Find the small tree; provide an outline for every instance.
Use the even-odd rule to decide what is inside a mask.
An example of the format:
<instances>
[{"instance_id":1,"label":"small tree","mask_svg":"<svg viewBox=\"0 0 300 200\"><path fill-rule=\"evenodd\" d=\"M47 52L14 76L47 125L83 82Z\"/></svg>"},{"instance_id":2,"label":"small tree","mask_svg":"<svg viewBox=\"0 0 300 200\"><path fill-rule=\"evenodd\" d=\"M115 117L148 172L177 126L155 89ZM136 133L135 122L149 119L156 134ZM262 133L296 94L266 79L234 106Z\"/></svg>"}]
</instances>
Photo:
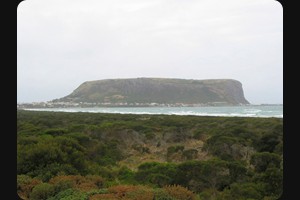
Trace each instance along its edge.
<instances>
[{"instance_id":1,"label":"small tree","mask_svg":"<svg viewBox=\"0 0 300 200\"><path fill-rule=\"evenodd\" d=\"M30 195L30 199L33 200L45 200L49 198L55 194L55 187L52 185L48 183L42 183L38 185L37 185L33 188L32 193Z\"/></svg>"},{"instance_id":2,"label":"small tree","mask_svg":"<svg viewBox=\"0 0 300 200\"><path fill-rule=\"evenodd\" d=\"M274 167L279 169L280 168L281 158L280 156L274 153L264 152L260 153L256 153L252 155L250 162L253 166L254 165L256 171L258 172L262 172L266 171L266 169L270 167Z\"/></svg>"}]
</instances>

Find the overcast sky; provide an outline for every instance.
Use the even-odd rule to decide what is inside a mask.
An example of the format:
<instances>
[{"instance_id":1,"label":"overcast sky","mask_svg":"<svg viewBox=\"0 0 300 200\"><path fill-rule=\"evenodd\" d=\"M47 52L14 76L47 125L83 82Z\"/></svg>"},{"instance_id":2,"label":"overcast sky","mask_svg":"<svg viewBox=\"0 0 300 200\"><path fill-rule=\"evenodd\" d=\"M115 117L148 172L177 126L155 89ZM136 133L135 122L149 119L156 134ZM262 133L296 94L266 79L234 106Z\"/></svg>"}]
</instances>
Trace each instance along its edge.
<instances>
[{"instance_id":1,"label":"overcast sky","mask_svg":"<svg viewBox=\"0 0 300 200\"><path fill-rule=\"evenodd\" d=\"M48 101L68 95L85 81L116 78L157 77L193 79L236 79L242 83L245 97L251 104L270 103L283 103L283 9L280 3L274 0L102 0L26 0L19 4L17 12L17 102L29 102Z\"/></svg>"}]
</instances>

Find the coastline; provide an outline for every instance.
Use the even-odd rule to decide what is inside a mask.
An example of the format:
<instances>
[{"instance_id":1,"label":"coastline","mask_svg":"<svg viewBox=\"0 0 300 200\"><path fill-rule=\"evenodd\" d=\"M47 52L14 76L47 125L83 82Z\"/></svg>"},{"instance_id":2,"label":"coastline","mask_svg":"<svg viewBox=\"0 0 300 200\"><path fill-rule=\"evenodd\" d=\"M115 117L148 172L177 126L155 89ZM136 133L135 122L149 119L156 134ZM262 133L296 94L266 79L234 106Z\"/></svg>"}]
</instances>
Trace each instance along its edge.
<instances>
[{"instance_id":1,"label":"coastline","mask_svg":"<svg viewBox=\"0 0 300 200\"><path fill-rule=\"evenodd\" d=\"M76 112L99 113L104 113L127 114L146 114L150 115L153 114L157 115L161 114L168 115L183 115L206 116L217 116L240 117L268 117L283 118L283 105L244 105L242 106L212 106L190 107L185 106L181 107L180 106L174 107L158 107L160 106L152 107L97 107L67 107L45 108L17 108L17 110L45 111L60 112Z\"/></svg>"}]
</instances>

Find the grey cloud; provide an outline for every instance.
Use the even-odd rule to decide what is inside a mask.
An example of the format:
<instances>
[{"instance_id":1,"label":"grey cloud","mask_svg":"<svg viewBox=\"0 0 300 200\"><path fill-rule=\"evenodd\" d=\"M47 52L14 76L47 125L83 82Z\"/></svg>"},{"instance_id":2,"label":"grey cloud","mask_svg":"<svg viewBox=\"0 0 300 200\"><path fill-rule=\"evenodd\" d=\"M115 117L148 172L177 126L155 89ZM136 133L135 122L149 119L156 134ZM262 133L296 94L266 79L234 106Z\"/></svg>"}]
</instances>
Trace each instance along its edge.
<instances>
[{"instance_id":1,"label":"grey cloud","mask_svg":"<svg viewBox=\"0 0 300 200\"><path fill-rule=\"evenodd\" d=\"M47 101L67 95L84 81L111 78L154 77L186 78L191 79L230 78L242 81L246 98L252 103L282 103L283 99L282 26L282 7L274 0L229 0L225 2L221 0L182 1L176 0L112 0L108 1L100 0L46 0L42 1L34 0L28 0L21 3L18 8L18 64L17 68L18 84L18 102Z\"/></svg>"}]
</instances>

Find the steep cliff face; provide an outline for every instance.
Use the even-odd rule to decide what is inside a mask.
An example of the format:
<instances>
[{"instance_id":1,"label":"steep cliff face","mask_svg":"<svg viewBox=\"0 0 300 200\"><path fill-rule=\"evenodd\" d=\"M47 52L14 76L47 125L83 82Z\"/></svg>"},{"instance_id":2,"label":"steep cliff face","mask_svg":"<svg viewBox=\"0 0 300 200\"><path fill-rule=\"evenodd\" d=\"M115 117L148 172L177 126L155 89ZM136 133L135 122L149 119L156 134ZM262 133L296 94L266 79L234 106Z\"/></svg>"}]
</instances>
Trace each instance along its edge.
<instances>
[{"instance_id":1,"label":"steep cliff face","mask_svg":"<svg viewBox=\"0 0 300 200\"><path fill-rule=\"evenodd\" d=\"M220 104L231 105L249 104L249 103L244 96L242 85L239 81L230 79L191 80L183 79L150 78L136 78L134 79L112 79L93 81L89 81L82 84L68 96L56 100L54 101L71 102L105 103L117 103L126 104L134 103L149 104L153 103L164 104L211 104L216 105Z\"/></svg>"}]
</instances>

